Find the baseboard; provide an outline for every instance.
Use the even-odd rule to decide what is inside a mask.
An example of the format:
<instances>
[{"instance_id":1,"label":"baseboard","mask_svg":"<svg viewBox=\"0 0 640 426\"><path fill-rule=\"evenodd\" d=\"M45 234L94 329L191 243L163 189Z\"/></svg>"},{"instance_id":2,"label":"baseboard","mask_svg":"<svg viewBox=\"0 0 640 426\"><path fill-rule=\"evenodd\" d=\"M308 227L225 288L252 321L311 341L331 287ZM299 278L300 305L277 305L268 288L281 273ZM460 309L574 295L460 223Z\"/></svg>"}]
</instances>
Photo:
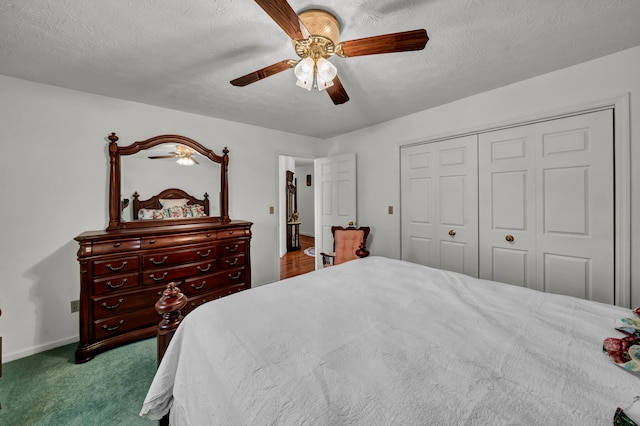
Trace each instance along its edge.
<instances>
[{"instance_id":1,"label":"baseboard","mask_svg":"<svg viewBox=\"0 0 640 426\"><path fill-rule=\"evenodd\" d=\"M76 342L78 342L78 336L73 336L53 342L42 345L35 346L31 348L24 350L7 354L3 354L3 358L1 361L3 364L9 362L19 359L42 352L62 346Z\"/></svg>"}]
</instances>

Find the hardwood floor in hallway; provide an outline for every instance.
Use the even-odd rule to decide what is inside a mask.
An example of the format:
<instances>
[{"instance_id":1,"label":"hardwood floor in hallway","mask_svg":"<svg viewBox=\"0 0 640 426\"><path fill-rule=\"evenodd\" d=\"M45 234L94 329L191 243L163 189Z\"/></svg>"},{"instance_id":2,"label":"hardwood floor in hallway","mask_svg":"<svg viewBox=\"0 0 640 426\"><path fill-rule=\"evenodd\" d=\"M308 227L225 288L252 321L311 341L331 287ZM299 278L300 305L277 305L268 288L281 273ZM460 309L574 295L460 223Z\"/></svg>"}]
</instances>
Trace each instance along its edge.
<instances>
[{"instance_id":1,"label":"hardwood floor in hallway","mask_svg":"<svg viewBox=\"0 0 640 426\"><path fill-rule=\"evenodd\" d=\"M310 272L315 269L315 258L305 254L303 250L314 246L314 237L300 235L299 239L301 248L297 251L287 252L280 260L280 279L288 278Z\"/></svg>"}]
</instances>

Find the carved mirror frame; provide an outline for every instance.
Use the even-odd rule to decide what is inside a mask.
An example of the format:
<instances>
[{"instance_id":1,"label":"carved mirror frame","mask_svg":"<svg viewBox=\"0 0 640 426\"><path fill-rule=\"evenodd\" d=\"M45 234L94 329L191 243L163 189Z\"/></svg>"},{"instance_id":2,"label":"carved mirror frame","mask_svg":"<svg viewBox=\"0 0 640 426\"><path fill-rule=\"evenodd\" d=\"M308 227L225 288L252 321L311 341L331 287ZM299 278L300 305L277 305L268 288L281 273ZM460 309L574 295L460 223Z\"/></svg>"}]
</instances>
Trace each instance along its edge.
<instances>
[{"instance_id":1,"label":"carved mirror frame","mask_svg":"<svg viewBox=\"0 0 640 426\"><path fill-rule=\"evenodd\" d=\"M107 230L138 228L153 226L177 225L194 223L213 222L230 222L228 211L228 164L229 160L227 147L225 147L221 156L192 139L177 135L161 135L142 141L138 141L128 146L117 146L118 137L114 132L108 136L109 142L109 155L110 159L109 178L109 221ZM121 156L133 155L143 150L149 149L162 144L179 144L189 147L210 160L220 165L220 216L212 217L177 219L123 221L121 217Z\"/></svg>"}]
</instances>

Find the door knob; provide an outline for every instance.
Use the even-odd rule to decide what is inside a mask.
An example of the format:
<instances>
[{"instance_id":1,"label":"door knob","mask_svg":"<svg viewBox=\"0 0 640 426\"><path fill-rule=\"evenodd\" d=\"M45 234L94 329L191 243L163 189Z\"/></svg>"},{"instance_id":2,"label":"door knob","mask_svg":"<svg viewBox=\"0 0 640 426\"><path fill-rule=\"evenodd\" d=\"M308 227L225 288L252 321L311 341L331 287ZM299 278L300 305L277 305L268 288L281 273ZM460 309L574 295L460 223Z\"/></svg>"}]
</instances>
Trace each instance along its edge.
<instances>
[{"instance_id":1,"label":"door knob","mask_svg":"<svg viewBox=\"0 0 640 426\"><path fill-rule=\"evenodd\" d=\"M452 237L456 235L456 232L454 230L450 230L448 233L451 237L452 235Z\"/></svg>"},{"instance_id":2,"label":"door knob","mask_svg":"<svg viewBox=\"0 0 640 426\"><path fill-rule=\"evenodd\" d=\"M514 241L514 237L511 235L506 235L505 240L508 242L512 242Z\"/></svg>"}]
</instances>

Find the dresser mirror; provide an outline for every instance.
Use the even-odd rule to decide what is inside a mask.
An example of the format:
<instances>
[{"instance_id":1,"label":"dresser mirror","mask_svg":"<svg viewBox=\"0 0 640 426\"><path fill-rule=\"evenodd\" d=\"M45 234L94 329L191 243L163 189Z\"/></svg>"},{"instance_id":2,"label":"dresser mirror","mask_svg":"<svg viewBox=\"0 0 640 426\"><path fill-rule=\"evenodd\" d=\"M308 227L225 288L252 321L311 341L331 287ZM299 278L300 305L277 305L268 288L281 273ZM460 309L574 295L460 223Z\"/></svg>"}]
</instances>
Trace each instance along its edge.
<instances>
[{"instance_id":1,"label":"dresser mirror","mask_svg":"<svg viewBox=\"0 0 640 426\"><path fill-rule=\"evenodd\" d=\"M207 222L228 222L228 192L227 177L228 151L225 147L222 155L218 155L192 139L176 135L162 135L126 146L117 146L118 137L113 133L108 136L110 161L109 198L109 224L106 230ZM177 188L200 200L208 197L208 214L203 217L188 217L140 220L133 206L133 200L136 194L139 200L147 200L170 188ZM190 204L200 204L200 201L190 201Z\"/></svg>"}]
</instances>

